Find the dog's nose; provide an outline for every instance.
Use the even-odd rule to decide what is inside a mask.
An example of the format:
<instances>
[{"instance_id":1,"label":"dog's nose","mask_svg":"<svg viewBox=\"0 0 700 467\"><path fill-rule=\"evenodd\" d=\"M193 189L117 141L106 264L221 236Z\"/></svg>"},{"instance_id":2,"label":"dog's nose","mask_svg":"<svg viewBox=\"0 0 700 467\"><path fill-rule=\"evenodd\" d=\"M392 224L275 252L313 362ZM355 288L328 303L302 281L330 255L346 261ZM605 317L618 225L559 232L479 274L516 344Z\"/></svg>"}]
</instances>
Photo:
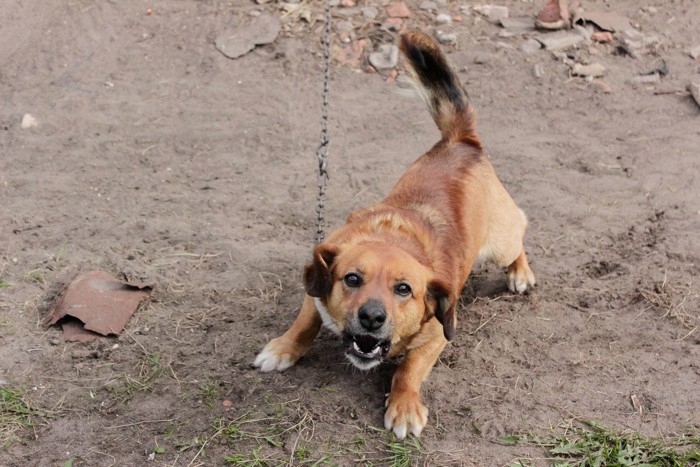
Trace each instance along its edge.
<instances>
[{"instance_id":1,"label":"dog's nose","mask_svg":"<svg viewBox=\"0 0 700 467\"><path fill-rule=\"evenodd\" d=\"M358 315L360 323L365 330L374 331L383 326L387 316L386 311L382 303L376 300L371 300L360 307Z\"/></svg>"}]
</instances>

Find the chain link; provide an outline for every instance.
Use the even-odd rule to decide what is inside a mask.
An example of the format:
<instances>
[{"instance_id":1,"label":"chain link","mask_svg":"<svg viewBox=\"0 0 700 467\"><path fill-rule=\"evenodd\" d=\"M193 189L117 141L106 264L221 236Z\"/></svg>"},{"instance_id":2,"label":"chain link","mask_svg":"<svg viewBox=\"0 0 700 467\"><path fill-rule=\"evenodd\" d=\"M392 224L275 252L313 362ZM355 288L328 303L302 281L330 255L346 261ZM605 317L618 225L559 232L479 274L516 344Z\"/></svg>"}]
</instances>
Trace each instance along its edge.
<instances>
[{"instance_id":1,"label":"chain link","mask_svg":"<svg viewBox=\"0 0 700 467\"><path fill-rule=\"evenodd\" d=\"M324 230L325 216L325 203L327 184L329 178L328 169L328 161L329 147L330 143L328 133L328 111L329 91L331 60L331 9L330 0L325 0L325 22L323 50L324 62L324 76L322 96L322 115L320 143L316 151L316 155L318 160L318 175L317 216L315 240L317 244L321 243L325 236Z\"/></svg>"}]
</instances>

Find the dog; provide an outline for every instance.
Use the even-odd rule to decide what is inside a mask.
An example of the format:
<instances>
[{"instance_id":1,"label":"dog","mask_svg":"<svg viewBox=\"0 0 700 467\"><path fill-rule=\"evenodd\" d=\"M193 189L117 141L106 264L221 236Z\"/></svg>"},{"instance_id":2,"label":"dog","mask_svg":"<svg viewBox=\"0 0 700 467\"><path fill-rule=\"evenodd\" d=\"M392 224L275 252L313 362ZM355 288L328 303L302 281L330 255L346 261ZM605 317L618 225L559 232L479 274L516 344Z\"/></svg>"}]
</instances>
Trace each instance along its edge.
<instances>
[{"instance_id":1,"label":"dog","mask_svg":"<svg viewBox=\"0 0 700 467\"><path fill-rule=\"evenodd\" d=\"M457 323L456 310L461 292L475 262L490 261L507 269L508 288L520 294L536 283L522 243L528 220L500 183L476 133L475 113L459 80L435 41L424 33L410 32L400 36L400 47L413 73L414 81L443 137L435 146L415 161L383 201L350 214L345 225L332 232L325 241L314 248L312 261L305 267L303 277L306 295L299 313L288 331L268 343L255 359L254 365L264 372L285 370L295 364L308 350L323 324L342 339L347 359L357 368L367 371L386 359L404 355L394 374L384 417L385 427L402 440L408 433L419 436L427 422L428 411L420 398L420 388L448 341L453 338Z\"/></svg>"}]
</instances>

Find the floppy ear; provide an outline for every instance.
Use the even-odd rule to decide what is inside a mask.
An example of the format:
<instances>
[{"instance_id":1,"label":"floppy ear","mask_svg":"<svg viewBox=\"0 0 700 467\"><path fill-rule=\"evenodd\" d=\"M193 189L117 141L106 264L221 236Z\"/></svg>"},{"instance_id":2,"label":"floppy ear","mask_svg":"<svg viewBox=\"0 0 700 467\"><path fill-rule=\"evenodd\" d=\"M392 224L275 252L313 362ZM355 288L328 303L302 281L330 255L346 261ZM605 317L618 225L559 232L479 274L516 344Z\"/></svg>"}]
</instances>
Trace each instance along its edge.
<instances>
[{"instance_id":1,"label":"floppy ear","mask_svg":"<svg viewBox=\"0 0 700 467\"><path fill-rule=\"evenodd\" d=\"M455 314L456 304L451 302L449 288L443 281L434 280L430 282L427 289L428 295L434 302L434 315L443 326L444 337L449 341L453 339L456 325L456 318Z\"/></svg>"},{"instance_id":2,"label":"floppy ear","mask_svg":"<svg viewBox=\"0 0 700 467\"><path fill-rule=\"evenodd\" d=\"M324 298L331 292L333 283L331 268L333 262L339 251L338 247L328 244L321 244L314 247L313 257L313 261L305 267L304 274L304 284L307 294L313 297Z\"/></svg>"}]
</instances>

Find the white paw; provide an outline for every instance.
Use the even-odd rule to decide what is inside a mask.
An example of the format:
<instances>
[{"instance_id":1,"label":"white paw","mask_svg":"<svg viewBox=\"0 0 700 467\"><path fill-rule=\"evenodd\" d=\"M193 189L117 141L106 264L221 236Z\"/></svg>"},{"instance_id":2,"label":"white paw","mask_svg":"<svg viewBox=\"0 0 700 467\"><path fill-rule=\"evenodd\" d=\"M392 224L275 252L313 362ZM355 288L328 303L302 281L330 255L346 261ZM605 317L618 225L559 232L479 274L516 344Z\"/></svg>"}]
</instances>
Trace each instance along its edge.
<instances>
[{"instance_id":1,"label":"white paw","mask_svg":"<svg viewBox=\"0 0 700 467\"><path fill-rule=\"evenodd\" d=\"M530 287L535 285L535 280L534 275L529 268L525 271L512 271L508 273L508 287L511 292L523 293Z\"/></svg>"},{"instance_id":2,"label":"white paw","mask_svg":"<svg viewBox=\"0 0 700 467\"><path fill-rule=\"evenodd\" d=\"M296 356L294 352L285 351L284 348L277 339L275 339L267 344L263 350L258 354L253 364L263 372L269 372L274 370L283 371L293 366L300 357L301 356Z\"/></svg>"},{"instance_id":3,"label":"white paw","mask_svg":"<svg viewBox=\"0 0 700 467\"><path fill-rule=\"evenodd\" d=\"M415 436L419 436L427 423L428 409L421 403L420 398L417 394L403 394L393 397L391 394L387 402L387 408L384 419L386 430L393 430L396 437L400 440L404 439L409 433Z\"/></svg>"}]
</instances>

